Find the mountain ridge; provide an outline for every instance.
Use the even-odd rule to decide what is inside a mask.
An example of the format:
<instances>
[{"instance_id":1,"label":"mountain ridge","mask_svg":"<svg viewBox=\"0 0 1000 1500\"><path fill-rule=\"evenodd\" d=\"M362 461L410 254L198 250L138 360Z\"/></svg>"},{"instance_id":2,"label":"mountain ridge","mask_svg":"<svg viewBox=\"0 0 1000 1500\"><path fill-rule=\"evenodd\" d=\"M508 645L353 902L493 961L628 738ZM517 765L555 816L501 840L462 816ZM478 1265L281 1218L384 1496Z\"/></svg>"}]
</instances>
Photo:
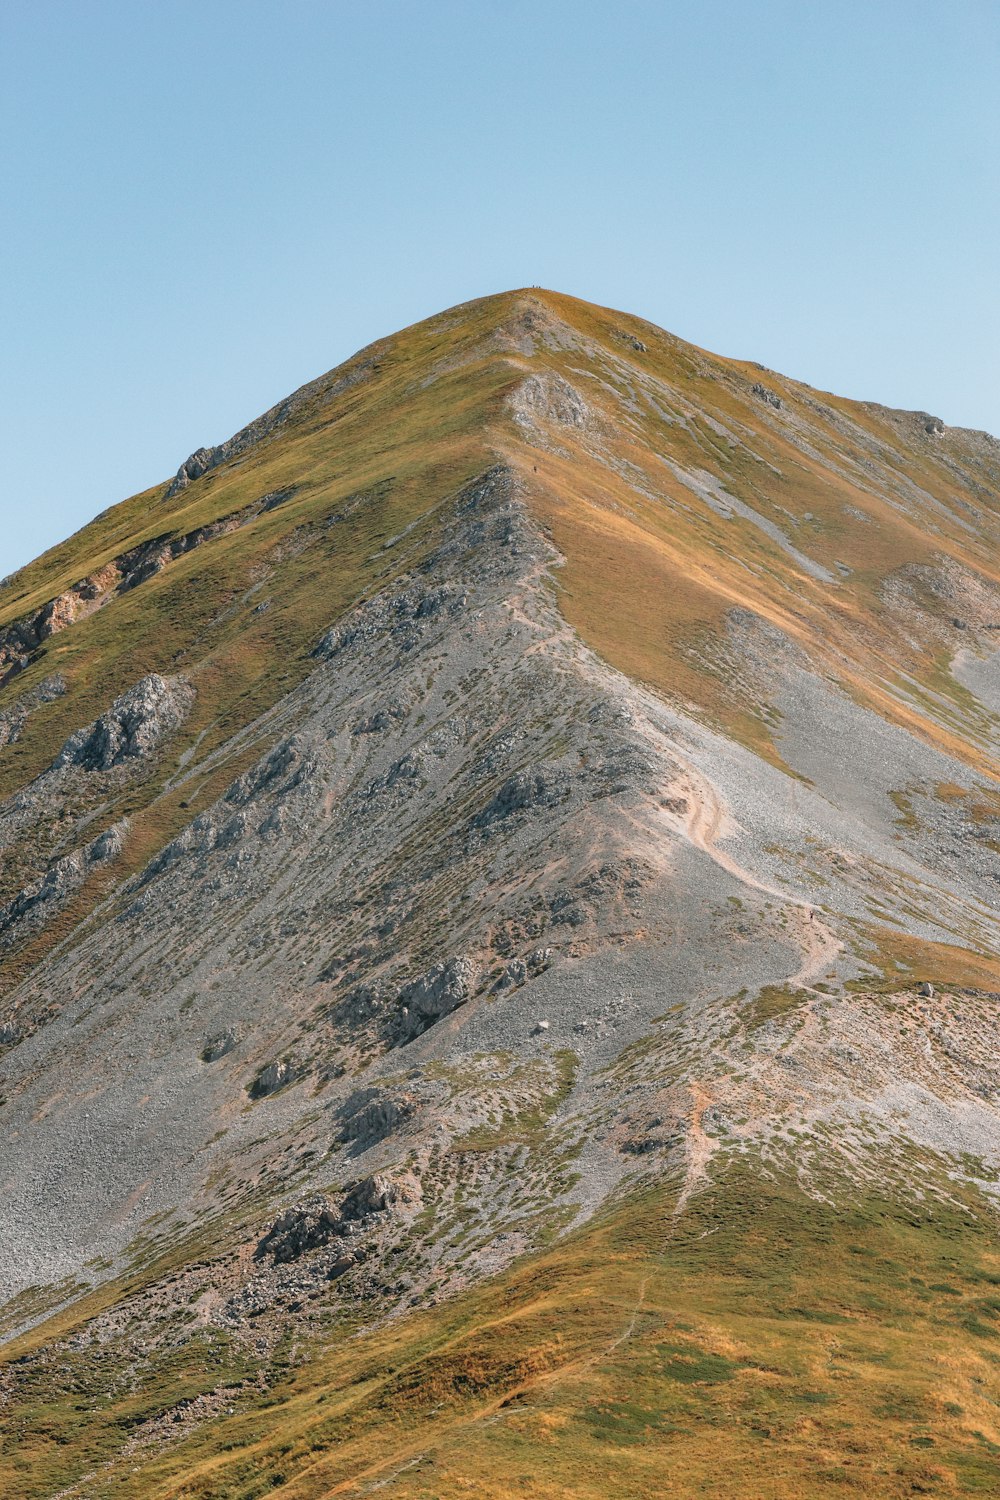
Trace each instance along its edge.
<instances>
[{"instance_id":1,"label":"mountain ridge","mask_svg":"<svg viewBox=\"0 0 1000 1500\"><path fill-rule=\"evenodd\" d=\"M716 1492L737 1496L760 1471L778 1496L822 1473L862 1493L975 1493L999 1439L991 1406L999 1076L994 1056L1000 820L997 782L1000 444L914 415L824 396L757 367L708 355L641 320L534 289L464 304L367 347L156 487L113 508L27 569L0 596L0 649L15 668L0 687L0 1068L8 1213L1 1231L7 1341L0 1386L20 1438L0 1459L15 1494L318 1495L391 1482L395 1494L660 1494L665 1473L687 1494L706 1483L705 1421L731 1463ZM880 1338L909 1405L892 1407L877 1358ZM81 1427L80 1382L107 1414Z\"/></svg>"}]
</instances>

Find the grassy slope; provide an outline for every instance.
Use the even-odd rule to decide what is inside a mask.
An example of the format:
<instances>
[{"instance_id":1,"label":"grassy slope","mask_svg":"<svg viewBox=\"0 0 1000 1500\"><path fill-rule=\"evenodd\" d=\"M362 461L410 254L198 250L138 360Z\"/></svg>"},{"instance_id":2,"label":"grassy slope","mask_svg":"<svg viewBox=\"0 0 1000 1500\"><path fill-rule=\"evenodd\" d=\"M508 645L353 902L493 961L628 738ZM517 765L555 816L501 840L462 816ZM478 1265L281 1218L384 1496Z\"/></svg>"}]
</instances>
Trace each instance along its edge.
<instances>
[{"instance_id":1,"label":"grassy slope","mask_svg":"<svg viewBox=\"0 0 1000 1500\"><path fill-rule=\"evenodd\" d=\"M33 1500L90 1471L86 1496L246 1500L274 1493L298 1500L367 1492L367 1485L394 1474L389 1493L414 1500L479 1494L608 1500L679 1495L792 1497L833 1492L879 1496L992 1494L1000 1445L1000 1262L993 1219L980 1202L927 1199L915 1208L873 1197L855 1198L839 1210L735 1163L712 1190L695 1198L676 1222L669 1190L632 1200L489 1286L355 1340L343 1329L301 1363L278 1367L274 1388L181 1440L102 1468L138 1421L221 1379L240 1379L250 1367L222 1342L190 1344L131 1372L117 1349L57 1357L35 1369L27 1393L7 1409L0 1472L4 1492Z\"/></svg>"},{"instance_id":2,"label":"grassy slope","mask_svg":"<svg viewBox=\"0 0 1000 1500\"><path fill-rule=\"evenodd\" d=\"M634 318L546 293L544 302L593 344L592 365L584 371L578 350L551 352L545 358L610 420L591 449L558 431L559 452L531 451L526 471L537 508L567 560L561 583L561 603L569 620L612 664L666 692L686 699L753 748L777 760L768 725L727 674L719 647L726 612L739 605L770 619L863 701L993 775L992 760L968 742L969 697L950 676L941 643L930 637L919 644L887 611L879 594L884 581L904 568L935 566L948 557L1000 587L997 548L1000 538L1000 446L959 430L931 439L916 418L829 396L743 364L695 349ZM723 522L663 465L662 454L690 471L703 470L786 534L795 546L838 578L835 585L817 581L756 527L738 517ZM934 717L907 703L904 673L946 698ZM785 405L781 417L752 394L752 384L764 380ZM865 438L877 446L867 464L845 473L845 460ZM641 396L644 390L671 404L672 424ZM950 616L947 603L926 596L924 606L943 622ZM790 440L795 431L805 436L814 452L808 456ZM623 332L647 344L638 352L620 337ZM740 440L734 446L715 429L721 424ZM640 493L636 480L660 498ZM588 377L599 370L603 386Z\"/></svg>"}]
</instances>

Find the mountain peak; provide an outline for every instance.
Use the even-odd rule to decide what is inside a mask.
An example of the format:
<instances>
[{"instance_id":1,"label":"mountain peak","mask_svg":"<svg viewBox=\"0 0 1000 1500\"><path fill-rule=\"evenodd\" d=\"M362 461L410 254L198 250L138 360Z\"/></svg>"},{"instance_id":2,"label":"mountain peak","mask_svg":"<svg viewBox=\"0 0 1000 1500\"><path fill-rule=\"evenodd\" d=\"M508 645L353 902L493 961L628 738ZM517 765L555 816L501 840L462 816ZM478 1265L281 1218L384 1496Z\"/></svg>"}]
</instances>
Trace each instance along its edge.
<instances>
[{"instance_id":1,"label":"mountain peak","mask_svg":"<svg viewBox=\"0 0 1000 1500\"><path fill-rule=\"evenodd\" d=\"M996 1052L1000 585L997 444L929 417L829 396L755 365L716 357L638 319L533 287L457 306L367 347L16 574L0 594L0 1172L9 1192L0 1253L7 1361L0 1374L11 1430L45 1432L0 1463L11 1494L315 1494L392 1484L395 1494L447 1493L512 1493L525 1473L557 1475L540 1494L636 1495L666 1468L729 1497L784 1483L789 1447L876 1492L888 1465L910 1488L932 1482L914 1445L932 1425L951 1472L977 1476L992 1418L982 1352L991 1329L1000 1138Z\"/></svg>"}]
</instances>

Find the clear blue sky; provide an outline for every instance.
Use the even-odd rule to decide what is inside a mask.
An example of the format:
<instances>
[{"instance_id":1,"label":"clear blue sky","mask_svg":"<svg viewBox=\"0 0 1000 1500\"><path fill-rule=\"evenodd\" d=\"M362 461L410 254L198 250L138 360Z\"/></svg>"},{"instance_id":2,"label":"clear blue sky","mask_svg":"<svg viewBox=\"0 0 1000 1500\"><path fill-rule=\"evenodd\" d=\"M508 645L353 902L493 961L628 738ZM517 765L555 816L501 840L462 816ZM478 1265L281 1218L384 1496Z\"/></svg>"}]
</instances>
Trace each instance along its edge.
<instances>
[{"instance_id":1,"label":"clear blue sky","mask_svg":"<svg viewBox=\"0 0 1000 1500\"><path fill-rule=\"evenodd\" d=\"M998 0L830 0L502 0L4 0L0 13L2 204L0 243L0 576L59 539L109 504L169 475L196 445L218 442L284 394L384 333L476 295L534 282L638 313L718 352L752 358L829 390L930 410L950 423L1000 430L1000 11Z\"/></svg>"}]
</instances>

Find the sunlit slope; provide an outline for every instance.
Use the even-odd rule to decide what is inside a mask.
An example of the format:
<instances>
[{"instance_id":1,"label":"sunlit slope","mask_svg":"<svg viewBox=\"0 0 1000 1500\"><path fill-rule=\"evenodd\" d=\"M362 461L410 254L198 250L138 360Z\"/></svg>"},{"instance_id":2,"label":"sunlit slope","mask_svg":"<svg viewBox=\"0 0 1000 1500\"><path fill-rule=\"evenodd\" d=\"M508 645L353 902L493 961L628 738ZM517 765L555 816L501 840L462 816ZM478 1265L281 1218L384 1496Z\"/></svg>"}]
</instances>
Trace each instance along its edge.
<instances>
[{"instance_id":1,"label":"sunlit slope","mask_svg":"<svg viewBox=\"0 0 1000 1500\"><path fill-rule=\"evenodd\" d=\"M733 610L749 610L771 623L856 697L961 755L977 759L983 712L949 670L952 656L973 633L999 629L1000 445L988 434L945 428L932 417L836 398L747 363L707 354L638 319L543 292L508 325L524 334L526 381L512 405L536 504L566 560L562 603L569 620L617 666L686 700L767 753L773 753L765 707L742 685L726 627Z\"/></svg>"},{"instance_id":2,"label":"sunlit slope","mask_svg":"<svg viewBox=\"0 0 1000 1500\"><path fill-rule=\"evenodd\" d=\"M310 630L414 556L419 535L393 556L379 556L378 546L425 516L439 496L475 473L498 444L533 478L536 502L566 558L564 608L622 666L666 690L735 715L746 711L717 647L728 610L748 608L771 620L874 704L917 721L958 719L970 706L946 668L964 629L1000 625L998 582L1000 444L985 434L947 428L928 416L830 396L751 364L711 355L633 317L536 289L471 302L376 344L306 389L309 395L267 439L166 500L164 485L119 504L10 579L0 595L0 630L142 543L182 535L239 513L267 494L295 491L279 508L173 562L137 594L48 644L19 680L20 690L56 667L69 675L74 697L47 712L51 733L27 735L7 756L2 785L11 786L34 769L76 709L103 706L133 668L214 671L223 687L222 711L278 657L290 669ZM270 618L255 617L248 589L278 595ZM328 538L313 534L333 516L340 523ZM927 628L914 639L914 618Z\"/></svg>"},{"instance_id":3,"label":"sunlit slope","mask_svg":"<svg viewBox=\"0 0 1000 1500\"><path fill-rule=\"evenodd\" d=\"M939 427L927 417L831 397L749 364L711 356L636 318L536 289L472 302L382 341L306 389L309 395L267 439L168 498L165 484L114 507L10 579L0 594L0 632L153 539L173 540L232 517L234 528L170 562L164 570L43 642L16 680L18 693L59 670L70 691L35 716L0 764L0 793L39 773L66 733L144 671L187 672L206 687L185 734L209 750L277 692L304 671L317 633L358 597L412 564L433 537L433 508L501 450L526 473L533 502L566 559L561 600L567 616L616 665L708 711L766 748L770 739L759 709L741 690L726 642L726 616L745 608L771 621L860 697L965 754L976 711L947 668L965 629L1000 625L998 578L1000 446L986 435ZM288 491L288 499L242 525L238 519L262 499Z\"/></svg>"},{"instance_id":4,"label":"sunlit slope","mask_svg":"<svg viewBox=\"0 0 1000 1500\"><path fill-rule=\"evenodd\" d=\"M387 1492L411 1500L450 1500L470 1493L541 1500L657 1500L665 1494L786 1499L829 1493L885 1497L993 1494L1000 1437L995 1401L1000 1272L992 1216L975 1193L938 1184L920 1206L904 1206L891 1190L855 1196L830 1177L818 1199L783 1179L735 1163L678 1218L671 1189L623 1202L592 1225L486 1287L363 1336L335 1324L307 1354L289 1342L273 1363L266 1390L253 1388L253 1366L240 1351L206 1334L149 1355L131 1375L128 1338L41 1359L6 1411L0 1470L7 1493L41 1500L84 1476L70 1494L150 1500L245 1500L272 1494L297 1500ZM12 1348L12 1354L31 1354L34 1337Z\"/></svg>"}]
</instances>

